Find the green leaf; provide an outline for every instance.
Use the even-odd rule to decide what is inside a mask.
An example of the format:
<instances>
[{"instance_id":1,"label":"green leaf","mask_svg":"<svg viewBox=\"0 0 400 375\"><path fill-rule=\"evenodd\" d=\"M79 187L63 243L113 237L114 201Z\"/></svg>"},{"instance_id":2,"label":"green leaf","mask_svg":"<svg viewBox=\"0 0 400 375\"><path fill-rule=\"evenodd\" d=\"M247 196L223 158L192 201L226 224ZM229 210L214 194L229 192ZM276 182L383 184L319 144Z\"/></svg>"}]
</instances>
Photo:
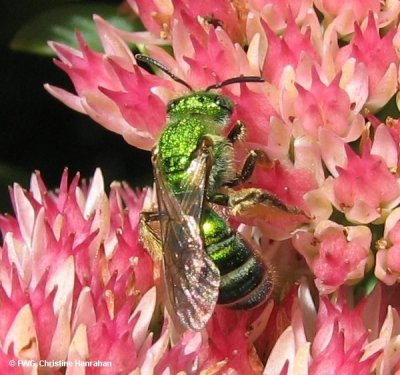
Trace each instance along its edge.
<instances>
[{"instance_id":1,"label":"green leaf","mask_svg":"<svg viewBox=\"0 0 400 375\"><path fill-rule=\"evenodd\" d=\"M22 27L15 35L10 43L10 47L14 50L44 55L53 55L52 51L47 45L47 40L52 40L76 47L77 45L75 33L77 29L82 33L88 44L94 49L100 51L101 47L100 39L97 34L94 22L92 18L94 13L99 15L115 26L126 31L136 31L143 30L143 27L139 21L132 21L118 12L115 6L106 4L72 4L59 6L43 12L39 14Z\"/></svg>"}]
</instances>

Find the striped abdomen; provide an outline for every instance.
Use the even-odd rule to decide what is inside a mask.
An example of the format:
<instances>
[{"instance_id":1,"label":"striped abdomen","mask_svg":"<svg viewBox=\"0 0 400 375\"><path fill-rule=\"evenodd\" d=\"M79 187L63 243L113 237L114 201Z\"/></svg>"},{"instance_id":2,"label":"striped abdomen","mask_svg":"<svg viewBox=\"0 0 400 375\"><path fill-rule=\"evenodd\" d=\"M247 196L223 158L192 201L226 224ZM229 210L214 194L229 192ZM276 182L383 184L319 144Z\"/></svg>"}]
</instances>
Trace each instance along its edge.
<instances>
[{"instance_id":1,"label":"striped abdomen","mask_svg":"<svg viewBox=\"0 0 400 375\"><path fill-rule=\"evenodd\" d=\"M221 277L218 301L219 304L229 305L229 307L247 309L256 306L265 300L272 292L273 282L271 272L259 256L252 251L250 246L240 234L232 230L228 224L213 209L205 208L202 219L202 233L207 253L219 269Z\"/></svg>"}]
</instances>

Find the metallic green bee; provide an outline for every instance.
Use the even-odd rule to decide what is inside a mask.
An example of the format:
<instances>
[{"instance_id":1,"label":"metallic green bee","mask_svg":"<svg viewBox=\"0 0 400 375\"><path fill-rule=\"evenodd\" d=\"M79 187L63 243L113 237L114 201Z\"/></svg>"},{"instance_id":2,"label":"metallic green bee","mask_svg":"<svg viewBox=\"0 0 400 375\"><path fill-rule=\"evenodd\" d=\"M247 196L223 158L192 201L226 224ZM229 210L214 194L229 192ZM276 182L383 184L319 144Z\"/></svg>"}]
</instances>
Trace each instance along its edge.
<instances>
[{"instance_id":1,"label":"metallic green bee","mask_svg":"<svg viewBox=\"0 0 400 375\"><path fill-rule=\"evenodd\" d=\"M163 269L170 314L179 326L197 331L203 328L209 319L217 303L231 308L246 309L254 307L265 301L273 290L273 274L270 268L245 238L231 228L225 219L215 210L214 205L240 205L242 201L254 203L267 202L287 212L291 209L272 196L255 189L246 189L246 194L235 193L223 194L224 188L239 184L250 176L260 155L259 151L251 151L240 174L236 174L233 165L233 142L243 134L244 124L238 123L225 138L221 134L233 111L233 104L229 98L210 91L232 83L245 82L263 82L263 78L240 76L209 87L203 91L193 91L189 85L174 75L158 62L144 55L136 55L138 60L155 65L191 90L189 94L171 101L167 105L168 121L152 153L152 159L157 196L158 208L156 212L142 213L142 237L145 244L152 252L157 246L162 247ZM158 222L160 234L151 226L151 222Z\"/></svg>"}]
</instances>

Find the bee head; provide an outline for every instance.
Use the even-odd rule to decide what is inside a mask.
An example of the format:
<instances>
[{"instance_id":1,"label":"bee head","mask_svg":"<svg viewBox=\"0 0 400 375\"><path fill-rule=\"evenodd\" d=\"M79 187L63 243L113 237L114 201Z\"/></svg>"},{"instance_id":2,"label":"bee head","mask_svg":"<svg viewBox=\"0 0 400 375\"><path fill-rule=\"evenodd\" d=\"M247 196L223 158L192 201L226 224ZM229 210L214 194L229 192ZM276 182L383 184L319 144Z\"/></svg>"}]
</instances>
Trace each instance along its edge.
<instances>
[{"instance_id":1,"label":"bee head","mask_svg":"<svg viewBox=\"0 0 400 375\"><path fill-rule=\"evenodd\" d=\"M233 103L229 98L215 93L203 91L199 91L173 100L168 103L167 110L170 117L182 116L199 115L209 116L210 117L217 120L228 118L230 117L233 111Z\"/></svg>"},{"instance_id":2,"label":"bee head","mask_svg":"<svg viewBox=\"0 0 400 375\"><path fill-rule=\"evenodd\" d=\"M233 104L229 98L209 91L218 89L231 84L255 82L259 83L264 82L264 78L257 76L246 76L242 75L224 80L207 87L204 91L194 91L192 87L186 82L174 74L165 66L158 61L145 55L139 54L135 55L136 60L154 65L170 76L173 80L187 87L191 92L190 94L176 99L169 102L167 108L167 112L170 117L182 116L199 115L208 116L217 121L224 121L230 117L233 111Z\"/></svg>"}]
</instances>

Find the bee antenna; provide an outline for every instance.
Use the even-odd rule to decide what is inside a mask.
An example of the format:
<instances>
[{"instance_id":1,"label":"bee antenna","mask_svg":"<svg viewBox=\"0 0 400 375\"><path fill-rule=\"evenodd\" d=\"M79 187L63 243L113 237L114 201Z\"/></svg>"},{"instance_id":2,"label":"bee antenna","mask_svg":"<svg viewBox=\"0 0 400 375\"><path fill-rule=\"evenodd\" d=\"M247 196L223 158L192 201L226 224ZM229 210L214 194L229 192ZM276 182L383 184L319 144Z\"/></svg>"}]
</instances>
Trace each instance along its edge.
<instances>
[{"instance_id":1,"label":"bee antenna","mask_svg":"<svg viewBox=\"0 0 400 375\"><path fill-rule=\"evenodd\" d=\"M207 87L205 91L208 91L214 89L218 89L227 85L238 83L249 82L261 83L266 81L261 77L257 76L246 76L242 75L240 76L228 79L224 81L220 82L217 83Z\"/></svg>"},{"instance_id":2,"label":"bee antenna","mask_svg":"<svg viewBox=\"0 0 400 375\"><path fill-rule=\"evenodd\" d=\"M165 66L158 61L146 55L140 54L136 54L135 56L136 60L147 63L148 64L154 65L167 74L175 81L185 86L190 90L193 91L193 89L190 85L180 78L178 77L174 74Z\"/></svg>"}]
</instances>

